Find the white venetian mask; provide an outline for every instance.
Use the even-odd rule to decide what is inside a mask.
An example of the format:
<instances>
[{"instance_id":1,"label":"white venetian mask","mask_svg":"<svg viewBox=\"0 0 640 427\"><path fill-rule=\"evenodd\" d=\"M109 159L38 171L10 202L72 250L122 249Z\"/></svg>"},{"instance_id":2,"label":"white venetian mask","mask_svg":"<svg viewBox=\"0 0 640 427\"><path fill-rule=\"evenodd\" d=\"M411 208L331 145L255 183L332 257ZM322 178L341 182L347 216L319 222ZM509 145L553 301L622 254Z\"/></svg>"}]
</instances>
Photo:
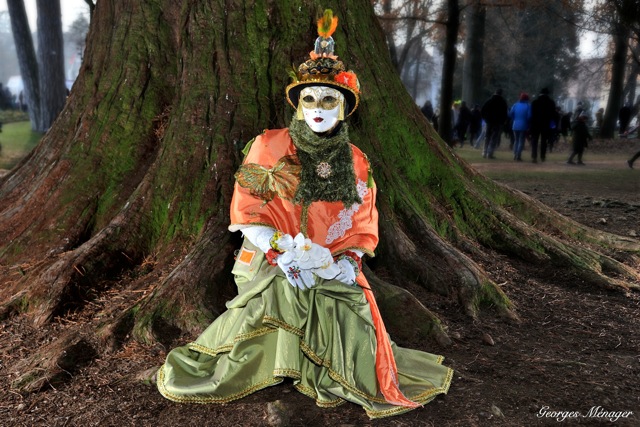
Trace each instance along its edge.
<instances>
[{"instance_id":1,"label":"white venetian mask","mask_svg":"<svg viewBox=\"0 0 640 427\"><path fill-rule=\"evenodd\" d=\"M344 95L339 91L330 87L316 86L310 86L301 90L299 100L305 121L312 131L319 133L327 132L335 127L340 120L341 115L341 110L344 105Z\"/></svg>"}]
</instances>

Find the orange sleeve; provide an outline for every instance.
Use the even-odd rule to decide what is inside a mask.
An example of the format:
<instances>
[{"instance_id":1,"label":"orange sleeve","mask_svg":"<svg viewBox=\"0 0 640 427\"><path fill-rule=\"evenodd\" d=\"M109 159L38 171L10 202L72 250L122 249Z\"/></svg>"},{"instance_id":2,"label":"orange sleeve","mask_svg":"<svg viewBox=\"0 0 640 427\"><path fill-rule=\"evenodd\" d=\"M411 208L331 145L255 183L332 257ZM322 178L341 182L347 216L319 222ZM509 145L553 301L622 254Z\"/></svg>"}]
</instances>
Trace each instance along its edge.
<instances>
[{"instance_id":1,"label":"orange sleeve","mask_svg":"<svg viewBox=\"0 0 640 427\"><path fill-rule=\"evenodd\" d=\"M299 213L300 208L295 206L289 201L276 197L267 203L260 198L252 194L248 188L244 188L236 181L230 208L231 225L227 228L231 231L237 231L248 225L262 225L269 226L289 234L295 235L299 229L296 218L300 217ZM287 129L278 129L276 130L269 130L255 138L249 152L245 158L243 164L255 163L267 168L272 168L280 158L293 153L293 148Z\"/></svg>"}]
</instances>

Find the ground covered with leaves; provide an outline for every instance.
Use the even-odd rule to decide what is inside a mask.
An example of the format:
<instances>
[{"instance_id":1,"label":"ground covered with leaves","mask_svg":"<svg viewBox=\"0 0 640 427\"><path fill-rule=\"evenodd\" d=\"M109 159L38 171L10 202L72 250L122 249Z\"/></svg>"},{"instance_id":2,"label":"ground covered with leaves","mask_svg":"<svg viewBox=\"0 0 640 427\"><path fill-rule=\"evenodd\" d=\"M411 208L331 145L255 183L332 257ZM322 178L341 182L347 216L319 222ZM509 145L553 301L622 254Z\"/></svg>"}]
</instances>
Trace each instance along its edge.
<instances>
[{"instance_id":1,"label":"ground covered with leaves","mask_svg":"<svg viewBox=\"0 0 640 427\"><path fill-rule=\"evenodd\" d=\"M495 254L490 265L482 265L514 303L520 322L497 318L487 311L474 322L453 301L415 289L409 289L445 322L453 343L447 347L426 341L397 342L401 345L445 355L445 363L456 370L449 395L441 396L422 409L388 419L370 421L362 409L349 403L333 409L318 409L313 401L295 391L290 383L280 384L225 406L177 404L166 400L144 378L149 377L149 370L160 365L169 348L143 345L132 341L76 370L71 359L64 379L32 393L20 392L12 386L19 375L19 361L61 336L65 330L91 318L99 308L90 303L78 315L37 329L19 315L0 323L0 426L165 426L186 425L221 426L303 425L352 426L467 426L594 425L640 426L640 295L589 287L560 270L543 269L521 260L514 260ZM537 199L563 214L591 227L637 239L640 232L640 160L633 171L624 161L640 148L639 140L618 140L609 142L595 141L585 156L586 167L566 165L567 147L560 144L544 163L512 162L506 145L498 151L496 160L483 160L470 146L455 150L482 172ZM170 345L181 345L192 336Z\"/></svg>"}]
</instances>

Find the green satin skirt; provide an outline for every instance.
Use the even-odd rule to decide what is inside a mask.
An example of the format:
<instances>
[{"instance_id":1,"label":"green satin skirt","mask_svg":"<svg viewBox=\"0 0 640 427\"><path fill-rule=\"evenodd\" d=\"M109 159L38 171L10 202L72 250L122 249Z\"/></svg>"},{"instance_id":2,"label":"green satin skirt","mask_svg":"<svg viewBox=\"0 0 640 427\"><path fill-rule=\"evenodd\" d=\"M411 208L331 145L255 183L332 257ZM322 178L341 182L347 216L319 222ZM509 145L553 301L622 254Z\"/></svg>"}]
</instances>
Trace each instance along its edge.
<instances>
[{"instance_id":1,"label":"green satin skirt","mask_svg":"<svg viewBox=\"0 0 640 427\"><path fill-rule=\"evenodd\" d=\"M221 315L192 343L172 350L158 372L157 383L160 393L168 399L178 402L209 403L226 403L243 397L260 389L280 383L285 378L292 378L296 389L315 400L320 407L333 407L348 401L361 405L372 419L402 413L413 409L388 404L378 390L375 367L376 339L368 303L360 287L318 279L317 285L309 290L300 290L290 285L279 268L269 265L258 249L250 261L243 256L244 262L237 261L233 270L240 294L226 305L228 310ZM398 347L392 342L401 392L412 401L424 404L448 390L454 371L442 365L443 357L424 352ZM254 251L252 244L245 240L244 250Z\"/></svg>"}]
</instances>

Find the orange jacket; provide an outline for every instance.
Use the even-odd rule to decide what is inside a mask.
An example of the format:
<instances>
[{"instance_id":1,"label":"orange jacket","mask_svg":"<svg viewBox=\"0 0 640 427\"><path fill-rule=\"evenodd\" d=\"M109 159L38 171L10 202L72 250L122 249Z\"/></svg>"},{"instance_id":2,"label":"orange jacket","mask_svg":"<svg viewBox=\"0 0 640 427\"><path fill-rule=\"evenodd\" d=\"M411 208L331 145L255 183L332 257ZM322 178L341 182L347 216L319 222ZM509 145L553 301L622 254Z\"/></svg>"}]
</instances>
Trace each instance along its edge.
<instances>
[{"instance_id":1,"label":"orange jacket","mask_svg":"<svg viewBox=\"0 0 640 427\"><path fill-rule=\"evenodd\" d=\"M364 203L345 207L342 202L312 202L307 209L278 195L267 202L248 187L244 187L236 181L231 207L231 224L228 230L235 231L240 230L247 225L266 225L293 236L301 232L315 243L329 248L334 255L349 250L357 249L372 256L378 241L378 213L375 206L376 188L367 188L369 164L365 155L356 147L351 145L358 192ZM257 171L266 174L274 170L279 161L287 156L295 156L296 151L287 128L266 131L255 139L242 165L253 165ZM292 181L296 187L300 177L294 173L287 178L275 177L284 181Z\"/></svg>"}]
</instances>

